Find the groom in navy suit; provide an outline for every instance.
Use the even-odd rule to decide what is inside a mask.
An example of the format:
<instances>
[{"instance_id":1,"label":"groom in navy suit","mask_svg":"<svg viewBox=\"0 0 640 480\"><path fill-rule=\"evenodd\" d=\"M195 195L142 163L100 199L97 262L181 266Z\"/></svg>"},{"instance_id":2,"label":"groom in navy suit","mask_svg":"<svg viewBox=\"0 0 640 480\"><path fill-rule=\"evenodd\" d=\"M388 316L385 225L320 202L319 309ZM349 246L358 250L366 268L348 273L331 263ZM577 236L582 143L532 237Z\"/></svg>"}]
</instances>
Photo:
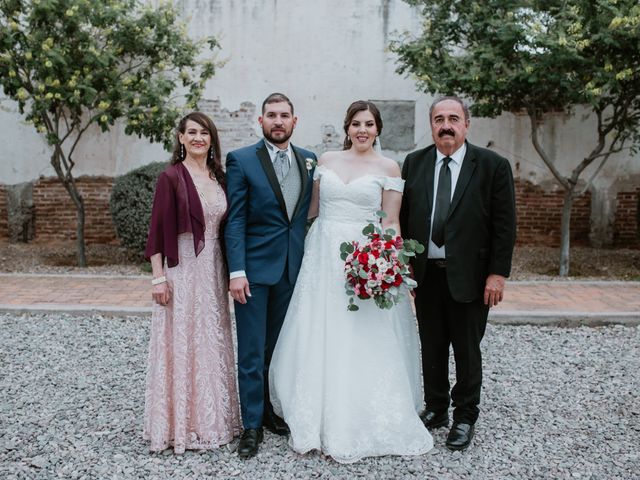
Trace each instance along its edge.
<instances>
[{"instance_id":1,"label":"groom in navy suit","mask_svg":"<svg viewBox=\"0 0 640 480\"><path fill-rule=\"evenodd\" d=\"M284 421L274 414L269 398L268 370L272 355L292 294L303 256L305 229L312 188L313 173L310 167L316 158L312 152L293 146L289 141L297 121L291 101L283 94L273 93L264 100L259 121L265 138L253 145L230 152L226 160L226 174L229 209L225 232L226 252L230 274L230 291L234 300L237 330L239 391L244 431L237 449L240 458L250 458L256 454L263 437L263 425L272 432L286 436L288 429Z\"/></svg>"}]
</instances>

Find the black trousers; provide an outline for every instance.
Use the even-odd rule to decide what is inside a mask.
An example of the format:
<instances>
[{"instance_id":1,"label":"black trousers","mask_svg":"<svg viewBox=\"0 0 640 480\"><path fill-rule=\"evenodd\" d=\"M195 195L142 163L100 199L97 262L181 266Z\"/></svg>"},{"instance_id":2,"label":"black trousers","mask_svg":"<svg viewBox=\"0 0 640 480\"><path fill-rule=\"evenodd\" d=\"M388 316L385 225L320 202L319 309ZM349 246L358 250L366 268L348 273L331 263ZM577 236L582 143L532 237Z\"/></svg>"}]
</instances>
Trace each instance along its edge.
<instances>
[{"instance_id":1,"label":"black trousers","mask_svg":"<svg viewBox=\"0 0 640 480\"><path fill-rule=\"evenodd\" d=\"M452 298L447 282L446 267L440 267L430 262L427 268L425 278L416 291L415 303L422 349L422 360L426 408L438 412L446 411L451 401L454 408L453 419L458 422L474 424L478 417L482 378L482 361L480 344L485 332L489 308L484 304L482 299L468 303L457 302ZM449 345L453 347L456 372L456 382L451 392L449 381Z\"/></svg>"}]
</instances>

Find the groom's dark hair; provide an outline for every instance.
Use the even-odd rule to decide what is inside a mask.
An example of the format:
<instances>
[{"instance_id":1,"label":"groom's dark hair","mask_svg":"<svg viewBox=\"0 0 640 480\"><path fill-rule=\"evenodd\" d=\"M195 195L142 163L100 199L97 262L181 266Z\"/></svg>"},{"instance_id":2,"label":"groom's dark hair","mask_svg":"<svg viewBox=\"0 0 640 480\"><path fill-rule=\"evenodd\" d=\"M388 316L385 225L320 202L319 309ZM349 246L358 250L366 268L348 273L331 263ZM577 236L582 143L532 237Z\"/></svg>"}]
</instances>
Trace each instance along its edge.
<instances>
[{"instance_id":1,"label":"groom's dark hair","mask_svg":"<svg viewBox=\"0 0 640 480\"><path fill-rule=\"evenodd\" d=\"M294 115L294 108L292 103L290 99L285 95L281 93L271 93L263 102L262 105L262 115L265 111L265 107L267 104L284 102L288 103L291 109L291 114Z\"/></svg>"}]
</instances>

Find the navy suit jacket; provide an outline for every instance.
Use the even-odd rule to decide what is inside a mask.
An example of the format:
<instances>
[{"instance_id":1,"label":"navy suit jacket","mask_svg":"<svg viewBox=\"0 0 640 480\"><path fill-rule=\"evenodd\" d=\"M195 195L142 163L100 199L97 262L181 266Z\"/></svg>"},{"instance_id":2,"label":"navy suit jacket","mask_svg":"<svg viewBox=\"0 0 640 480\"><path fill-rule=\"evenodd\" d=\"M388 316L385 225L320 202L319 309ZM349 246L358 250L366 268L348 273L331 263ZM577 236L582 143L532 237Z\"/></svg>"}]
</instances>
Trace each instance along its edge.
<instances>
[{"instance_id":1,"label":"navy suit jacket","mask_svg":"<svg viewBox=\"0 0 640 480\"><path fill-rule=\"evenodd\" d=\"M508 277L510 273L512 255L516 234L516 220L514 182L509 161L492 151L467 143L467 150L454 192L445 226L445 244L448 286L454 299L459 302L470 302L483 297L486 278L490 274L497 274ZM431 213L434 195L434 181L436 157L436 147L432 145L407 155L403 165L402 177L406 180L400 215L401 230L404 237L418 240L426 247L431 234ZM416 280L420 285L424 280L427 261L427 251L411 260Z\"/></svg>"},{"instance_id":2,"label":"navy suit jacket","mask_svg":"<svg viewBox=\"0 0 640 480\"><path fill-rule=\"evenodd\" d=\"M269 285L275 285L281 278L287 266L288 280L293 284L297 277L302 260L304 245L305 229L311 195L313 176L313 169L308 169L306 159L317 159L313 152L291 145L294 156L290 167L299 169L302 183L300 197L291 220L288 218L284 199L264 139L257 143L228 153L226 160L226 176L229 205L228 216L225 231L226 253L230 272L244 270L250 283Z\"/></svg>"}]
</instances>

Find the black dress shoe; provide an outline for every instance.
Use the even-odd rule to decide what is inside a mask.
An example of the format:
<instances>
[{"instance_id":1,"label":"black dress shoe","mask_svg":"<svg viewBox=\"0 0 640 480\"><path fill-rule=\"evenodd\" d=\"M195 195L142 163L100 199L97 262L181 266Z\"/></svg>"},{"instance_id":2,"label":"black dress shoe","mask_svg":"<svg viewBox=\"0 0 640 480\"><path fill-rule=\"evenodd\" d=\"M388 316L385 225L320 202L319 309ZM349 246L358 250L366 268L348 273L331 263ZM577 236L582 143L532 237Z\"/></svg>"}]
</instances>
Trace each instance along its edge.
<instances>
[{"instance_id":1,"label":"black dress shoe","mask_svg":"<svg viewBox=\"0 0 640 480\"><path fill-rule=\"evenodd\" d=\"M420 414L420 417L422 421L428 429L433 429L448 426L449 422L448 412L446 410L441 412L436 412L427 410Z\"/></svg>"},{"instance_id":2,"label":"black dress shoe","mask_svg":"<svg viewBox=\"0 0 640 480\"><path fill-rule=\"evenodd\" d=\"M474 435L474 425L463 423L459 423L454 421L454 422L446 440L446 444L447 448L454 451L467 449Z\"/></svg>"},{"instance_id":3,"label":"black dress shoe","mask_svg":"<svg viewBox=\"0 0 640 480\"><path fill-rule=\"evenodd\" d=\"M270 414L263 416L263 425L266 429L275 434L284 436L289 434L290 430L288 426L284 420L278 416L274 414Z\"/></svg>"},{"instance_id":4,"label":"black dress shoe","mask_svg":"<svg viewBox=\"0 0 640 480\"><path fill-rule=\"evenodd\" d=\"M257 429L248 429L243 432L237 450L239 458L246 459L250 458L258 454L259 445L263 439L263 431L262 427Z\"/></svg>"}]
</instances>

